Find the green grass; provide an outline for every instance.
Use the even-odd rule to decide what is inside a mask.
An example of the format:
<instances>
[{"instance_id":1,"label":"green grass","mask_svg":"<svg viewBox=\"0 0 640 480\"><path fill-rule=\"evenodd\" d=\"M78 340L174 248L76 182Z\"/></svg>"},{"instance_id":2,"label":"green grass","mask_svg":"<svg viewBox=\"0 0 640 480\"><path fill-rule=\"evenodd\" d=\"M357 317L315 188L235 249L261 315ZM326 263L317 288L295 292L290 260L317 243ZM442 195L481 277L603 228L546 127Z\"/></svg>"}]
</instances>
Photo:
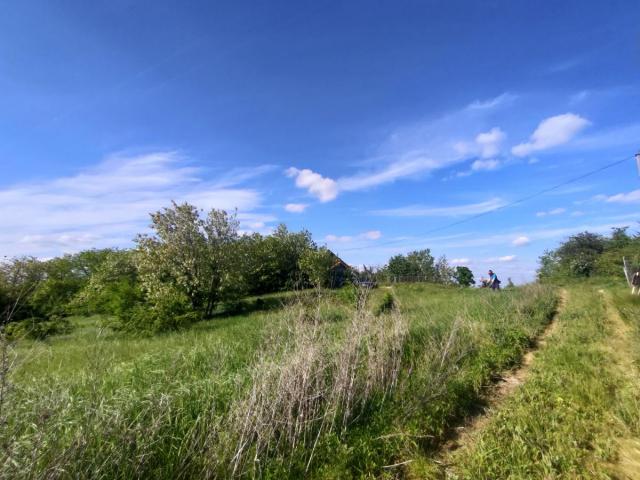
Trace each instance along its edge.
<instances>
[{"instance_id":1,"label":"green grass","mask_svg":"<svg viewBox=\"0 0 640 480\"><path fill-rule=\"evenodd\" d=\"M568 305L559 317L557 328L545 347L538 354L526 383L501 406L487 427L478 433L470 445L457 452L451 459L453 466L448 472L449 478L481 479L507 478L512 479L535 479L570 478L591 479L610 478L615 474L620 450L618 439L631 435L638 435L639 406L639 385L627 366L623 366L628 346L637 344L638 338L621 338L621 333L605 307L605 297L596 286L570 287ZM628 317L637 323L639 310Z\"/></svg>"},{"instance_id":2,"label":"green grass","mask_svg":"<svg viewBox=\"0 0 640 480\"><path fill-rule=\"evenodd\" d=\"M341 369L352 368L356 399L331 403L323 389L313 396L315 411L345 419L330 428L314 417L299 425L300 433L288 434L277 422L268 427L272 440L262 450L257 436L248 437L249 449L260 453L258 461L245 463L239 476L273 478L309 476L320 478L365 477L395 475L400 471L382 467L409 459L432 457L450 428L477 406L485 386L497 372L517 363L533 338L541 332L554 310L556 299L551 288L535 287L497 293L424 285L399 285L392 290L400 312L358 317L345 294L331 294L316 302L309 295L302 303L280 310L247 313L199 323L187 330L150 337L134 337L101 329L99 317L73 319L78 327L73 333L39 342L22 342L16 347L19 363L11 378L13 388L6 412L8 421L0 433L0 475L7 478L132 478L227 477L230 473L224 456L233 449L239 426L234 416L249 410L252 389L262 385L265 404L279 405L277 385L295 375L294 360L309 371L323 387L337 391ZM368 301L367 310L375 310L386 290L380 288ZM315 345L320 352L305 364L304 349ZM302 412L309 397L294 391L304 400L293 405ZM354 358L355 365L339 365L340 358ZM387 339L399 348L385 348Z\"/></svg>"}]
</instances>

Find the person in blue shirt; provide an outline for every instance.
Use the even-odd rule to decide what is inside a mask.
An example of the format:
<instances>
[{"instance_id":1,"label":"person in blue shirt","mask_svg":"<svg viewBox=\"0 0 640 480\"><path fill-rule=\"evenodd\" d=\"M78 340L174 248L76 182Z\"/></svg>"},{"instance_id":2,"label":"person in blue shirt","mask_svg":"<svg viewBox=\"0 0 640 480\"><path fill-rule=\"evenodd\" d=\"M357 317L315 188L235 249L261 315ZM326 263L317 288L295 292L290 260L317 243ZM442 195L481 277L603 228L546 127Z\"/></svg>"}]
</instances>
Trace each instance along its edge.
<instances>
[{"instance_id":1,"label":"person in blue shirt","mask_svg":"<svg viewBox=\"0 0 640 480\"><path fill-rule=\"evenodd\" d=\"M491 270L488 271L489 279L489 285L492 290L495 290L500 289L500 281L495 273Z\"/></svg>"}]
</instances>

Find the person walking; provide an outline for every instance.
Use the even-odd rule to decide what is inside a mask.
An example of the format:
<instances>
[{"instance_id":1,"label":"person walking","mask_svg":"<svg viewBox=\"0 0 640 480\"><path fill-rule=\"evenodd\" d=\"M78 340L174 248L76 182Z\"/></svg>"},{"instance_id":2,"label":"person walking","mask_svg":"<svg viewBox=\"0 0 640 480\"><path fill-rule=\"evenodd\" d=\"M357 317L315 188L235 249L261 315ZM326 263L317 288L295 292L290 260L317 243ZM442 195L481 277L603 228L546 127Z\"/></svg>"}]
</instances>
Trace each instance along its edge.
<instances>
[{"instance_id":1,"label":"person walking","mask_svg":"<svg viewBox=\"0 0 640 480\"><path fill-rule=\"evenodd\" d=\"M640 297L640 270L639 270L634 273L634 274L631 281L632 286L632 290L631 294L634 295L639 295Z\"/></svg>"},{"instance_id":2,"label":"person walking","mask_svg":"<svg viewBox=\"0 0 640 480\"><path fill-rule=\"evenodd\" d=\"M489 279L489 285L492 290L499 290L500 288L500 283L501 283L496 274L491 270L488 271Z\"/></svg>"}]
</instances>

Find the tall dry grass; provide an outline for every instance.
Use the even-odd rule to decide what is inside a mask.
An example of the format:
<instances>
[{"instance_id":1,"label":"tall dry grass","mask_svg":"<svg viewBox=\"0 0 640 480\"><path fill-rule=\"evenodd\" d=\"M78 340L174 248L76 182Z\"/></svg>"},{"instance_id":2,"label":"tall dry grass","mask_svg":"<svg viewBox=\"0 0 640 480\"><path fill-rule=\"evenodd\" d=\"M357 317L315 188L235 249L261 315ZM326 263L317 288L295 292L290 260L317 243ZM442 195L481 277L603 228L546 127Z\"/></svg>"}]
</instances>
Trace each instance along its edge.
<instances>
[{"instance_id":1,"label":"tall dry grass","mask_svg":"<svg viewBox=\"0 0 640 480\"><path fill-rule=\"evenodd\" d=\"M408 330L408 320L396 309L383 316L374 316L366 307L367 293L362 291L356 308L343 332L338 334L325 324L319 304L311 308L301 303L284 311L284 331L280 330L277 338L271 338L259 355L252 374L248 391L242 392L206 439L207 453L213 460L215 468L208 464L203 474L215 472L221 476L259 476L265 459L272 457L285 457L292 451L304 452L307 469L312 461L316 445L323 434L343 432L366 408L373 398L381 402L396 387L402 363L402 350Z\"/></svg>"}]
</instances>

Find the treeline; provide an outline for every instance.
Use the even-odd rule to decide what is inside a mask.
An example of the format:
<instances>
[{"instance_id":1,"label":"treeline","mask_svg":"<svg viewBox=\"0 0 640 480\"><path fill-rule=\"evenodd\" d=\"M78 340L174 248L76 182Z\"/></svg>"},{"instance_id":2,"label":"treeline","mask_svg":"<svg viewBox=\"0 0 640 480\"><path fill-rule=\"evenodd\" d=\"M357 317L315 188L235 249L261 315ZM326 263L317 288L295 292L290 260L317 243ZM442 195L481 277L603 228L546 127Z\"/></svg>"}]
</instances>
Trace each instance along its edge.
<instances>
[{"instance_id":1,"label":"treeline","mask_svg":"<svg viewBox=\"0 0 640 480\"><path fill-rule=\"evenodd\" d=\"M16 336L23 334L38 338L66 330L70 325L64 320L67 315L105 314L112 319L111 327L128 330L163 330L172 329L201 318L211 317L219 308L232 308L242 297L312 286L331 286L332 268L338 258L326 248L317 246L308 231L291 232L282 224L270 235L240 235L237 217L222 210L212 210L206 214L190 204L175 204L151 215L151 234L137 236L134 248L126 250L114 249L90 250L43 261L32 257L14 259L0 263L0 310L3 322L12 321L6 330Z\"/></svg>"},{"instance_id":2,"label":"treeline","mask_svg":"<svg viewBox=\"0 0 640 480\"><path fill-rule=\"evenodd\" d=\"M104 314L113 329L143 331L172 330L222 311L239 311L244 297L295 289L337 286L359 274L344 267L336 255L315 243L308 231L291 232L282 224L270 235L240 234L237 215L214 209L206 213L191 205L173 203L171 207L151 214L151 233L136 236L134 249L89 250L48 260L24 257L0 263L0 313L9 335L41 338L68 330L70 325L66 318L71 315ZM466 267L451 268L443 256L436 261L428 249L391 257L389 264L376 274L377 279L395 277L401 281L413 278L436 283L470 285L474 278Z\"/></svg>"},{"instance_id":3,"label":"treeline","mask_svg":"<svg viewBox=\"0 0 640 480\"><path fill-rule=\"evenodd\" d=\"M391 257L386 265L380 272L383 278L390 281L413 281L417 280L448 285L453 283L463 286L471 286L475 282L473 274L469 268L464 266L452 267L448 262L446 256L443 255L436 260L431 254L430 249L423 249L410 252L405 255L401 254Z\"/></svg>"},{"instance_id":4,"label":"treeline","mask_svg":"<svg viewBox=\"0 0 640 480\"><path fill-rule=\"evenodd\" d=\"M540 258L540 266L537 273L540 280L557 280L571 278L602 277L612 277L623 278L623 256L636 264L636 268L640 268L638 264L638 257L640 253L640 233L630 234L628 226L621 228L613 228L611 234L607 236L586 231L570 237L554 250L547 250Z\"/></svg>"}]
</instances>

